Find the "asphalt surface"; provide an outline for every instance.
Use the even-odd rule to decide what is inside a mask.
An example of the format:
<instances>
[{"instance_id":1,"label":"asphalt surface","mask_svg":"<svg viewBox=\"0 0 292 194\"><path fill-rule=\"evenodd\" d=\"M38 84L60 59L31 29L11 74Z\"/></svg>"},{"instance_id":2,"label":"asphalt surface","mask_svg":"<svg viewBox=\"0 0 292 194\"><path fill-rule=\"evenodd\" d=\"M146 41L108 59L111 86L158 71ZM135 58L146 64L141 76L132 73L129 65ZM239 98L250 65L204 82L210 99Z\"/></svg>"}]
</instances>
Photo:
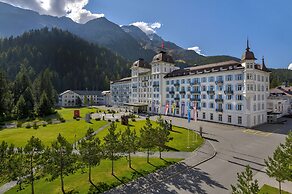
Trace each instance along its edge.
<instances>
[{"instance_id":1,"label":"asphalt surface","mask_svg":"<svg viewBox=\"0 0 292 194\"><path fill-rule=\"evenodd\" d=\"M167 121L172 120L173 125L185 127L194 130L199 131L199 127L203 126L203 135L207 142L213 146L216 155L210 157L211 149L206 149L198 150L196 154L180 163L174 165L168 168L139 179L128 184L114 189L107 193L175 193L186 194L184 193L216 194L231 193L231 185L236 183L238 172L244 171L246 165L250 165L254 173L254 176L258 178L261 187L265 183L270 183L270 179L265 175L265 168L264 159L271 155L277 146L282 142L284 142L285 136L288 132L292 130L292 119L287 119L286 124L265 124L252 129L214 123L204 122L199 121L188 123L186 119L168 117L164 117ZM196 164L202 158L207 157L208 151L210 159ZM291 183L285 186L286 191L292 191ZM153 121L157 118L152 117Z\"/></svg>"},{"instance_id":2,"label":"asphalt surface","mask_svg":"<svg viewBox=\"0 0 292 194\"><path fill-rule=\"evenodd\" d=\"M198 171L205 175L205 181L200 180L198 183L192 183L197 185L197 190L192 190L187 188L183 188L176 187L176 184L169 185L169 189L174 193L205 193L212 194L231 193L231 184L236 184L237 172L243 171L246 165L250 165L254 172L255 176L260 177L260 174L265 174L265 166L264 159L271 155L278 145L285 140L285 134L292 130L292 119L285 119L288 121L284 124L264 124L253 129L249 129L226 125L198 121L194 124L193 120L189 125L185 119L175 118L166 118L171 119L173 124L176 125L190 128L198 131L201 125L203 128L203 136L212 143L217 153L217 155L212 159L198 166L197 167ZM199 176L194 171L193 177ZM291 193L292 189L290 186L289 190Z\"/></svg>"}]
</instances>

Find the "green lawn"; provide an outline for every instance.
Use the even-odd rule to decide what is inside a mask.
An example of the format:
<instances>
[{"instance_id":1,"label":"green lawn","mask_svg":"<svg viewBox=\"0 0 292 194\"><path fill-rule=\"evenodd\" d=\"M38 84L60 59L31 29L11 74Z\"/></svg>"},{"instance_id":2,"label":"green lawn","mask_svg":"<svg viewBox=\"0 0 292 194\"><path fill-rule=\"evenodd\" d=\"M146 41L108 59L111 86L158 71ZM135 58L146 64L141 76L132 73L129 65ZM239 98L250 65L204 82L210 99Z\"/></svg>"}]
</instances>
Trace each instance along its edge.
<instances>
[{"instance_id":1,"label":"green lawn","mask_svg":"<svg viewBox=\"0 0 292 194\"><path fill-rule=\"evenodd\" d=\"M192 151L202 144L204 140L198 135L192 131L189 131L189 138L190 148L186 148L188 147L188 130L184 128L173 126L173 131L171 131L170 136L174 139L167 144L167 145L170 149L170 151ZM146 121L144 120L142 121L137 121L135 122L129 121L130 128L132 129L136 129L137 134L139 137L140 133L140 129L145 125ZM108 133L108 129L105 129L96 135L102 140L104 136ZM123 125L119 122L117 125L118 130L122 131L126 129L126 126ZM157 122L152 121L153 127L157 126Z\"/></svg>"},{"instance_id":2,"label":"green lawn","mask_svg":"<svg viewBox=\"0 0 292 194\"><path fill-rule=\"evenodd\" d=\"M272 187L268 185L264 185L260 190L259 194L279 194L279 190L276 188ZM282 194L291 194L291 193L284 191L282 191Z\"/></svg>"},{"instance_id":3,"label":"green lawn","mask_svg":"<svg viewBox=\"0 0 292 194\"><path fill-rule=\"evenodd\" d=\"M117 178L111 175L111 162L108 160L103 160L99 166L92 169L92 177L94 183L100 182L104 182L108 184L118 185L122 183L118 179L122 180L124 182L137 178L142 175L145 175L155 171L159 168L169 165L171 163L167 163L163 160L156 158L151 158L150 161L151 165L147 163L145 158L133 158L132 166L133 170L128 167L127 161L124 157L115 162L115 174ZM91 183L88 182L88 172L83 173L79 170L78 172L65 178L64 180L66 191L77 191L80 193L87 193ZM61 194L60 179L57 179L51 182L47 181L43 178L35 182L35 193L48 194ZM20 193L23 194L27 193L31 193L30 185L27 185L25 189L20 192L17 192L17 186L5 193L10 194ZM178 162L180 159L166 159L166 161L171 162Z\"/></svg>"}]
</instances>

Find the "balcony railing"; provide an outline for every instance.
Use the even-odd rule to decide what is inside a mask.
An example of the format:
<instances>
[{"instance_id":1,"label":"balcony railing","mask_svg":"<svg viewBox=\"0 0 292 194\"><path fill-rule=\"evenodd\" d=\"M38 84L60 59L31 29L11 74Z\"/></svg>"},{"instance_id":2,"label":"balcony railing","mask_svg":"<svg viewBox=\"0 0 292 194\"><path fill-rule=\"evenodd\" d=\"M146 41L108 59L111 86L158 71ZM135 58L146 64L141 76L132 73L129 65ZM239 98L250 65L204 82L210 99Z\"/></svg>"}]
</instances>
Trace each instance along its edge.
<instances>
[{"instance_id":1,"label":"balcony railing","mask_svg":"<svg viewBox=\"0 0 292 194\"><path fill-rule=\"evenodd\" d=\"M186 92L185 90L182 90L178 93L183 94L187 93Z\"/></svg>"},{"instance_id":2,"label":"balcony railing","mask_svg":"<svg viewBox=\"0 0 292 194\"><path fill-rule=\"evenodd\" d=\"M223 103L224 101L222 98L218 98L214 100L216 101L214 102L219 103Z\"/></svg>"},{"instance_id":3,"label":"balcony railing","mask_svg":"<svg viewBox=\"0 0 292 194\"><path fill-rule=\"evenodd\" d=\"M225 90L224 93L227 94L234 94L234 91L232 90Z\"/></svg>"},{"instance_id":4,"label":"balcony railing","mask_svg":"<svg viewBox=\"0 0 292 194\"><path fill-rule=\"evenodd\" d=\"M199 85L201 83L198 81L191 81L191 85Z\"/></svg>"},{"instance_id":5,"label":"balcony railing","mask_svg":"<svg viewBox=\"0 0 292 194\"><path fill-rule=\"evenodd\" d=\"M176 92L174 90L170 90L169 92L170 94L174 94Z\"/></svg>"},{"instance_id":6,"label":"balcony railing","mask_svg":"<svg viewBox=\"0 0 292 194\"><path fill-rule=\"evenodd\" d=\"M224 83L223 80L218 80L214 83L217 85L222 85Z\"/></svg>"},{"instance_id":7,"label":"balcony railing","mask_svg":"<svg viewBox=\"0 0 292 194\"><path fill-rule=\"evenodd\" d=\"M157 83L153 83L153 85L151 86L155 87L159 87L159 84Z\"/></svg>"},{"instance_id":8,"label":"balcony railing","mask_svg":"<svg viewBox=\"0 0 292 194\"><path fill-rule=\"evenodd\" d=\"M223 109L222 108L218 108L217 107L216 112L223 112Z\"/></svg>"},{"instance_id":9,"label":"balcony railing","mask_svg":"<svg viewBox=\"0 0 292 194\"><path fill-rule=\"evenodd\" d=\"M215 94L215 91L213 90L208 90L207 93L207 94L211 95L209 94Z\"/></svg>"}]
</instances>

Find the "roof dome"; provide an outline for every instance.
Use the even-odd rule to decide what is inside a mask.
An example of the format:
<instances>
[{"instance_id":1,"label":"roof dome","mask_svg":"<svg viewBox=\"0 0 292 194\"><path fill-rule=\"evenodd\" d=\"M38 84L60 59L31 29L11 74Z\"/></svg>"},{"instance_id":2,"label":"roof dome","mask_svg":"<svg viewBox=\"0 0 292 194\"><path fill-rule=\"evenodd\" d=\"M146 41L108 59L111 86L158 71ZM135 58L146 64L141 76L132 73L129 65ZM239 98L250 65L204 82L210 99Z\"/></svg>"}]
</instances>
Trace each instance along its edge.
<instances>
[{"instance_id":1,"label":"roof dome","mask_svg":"<svg viewBox=\"0 0 292 194\"><path fill-rule=\"evenodd\" d=\"M161 62L174 63L174 62L173 58L164 51L160 51L159 53L154 56L152 62Z\"/></svg>"},{"instance_id":2,"label":"roof dome","mask_svg":"<svg viewBox=\"0 0 292 194\"><path fill-rule=\"evenodd\" d=\"M145 61L143 58L139 58L139 60L138 60L133 63L133 67L150 68L152 67L146 62Z\"/></svg>"},{"instance_id":3,"label":"roof dome","mask_svg":"<svg viewBox=\"0 0 292 194\"><path fill-rule=\"evenodd\" d=\"M253 52L251 50L250 52L249 43L247 39L247 47L245 53L243 53L242 57L242 61L247 60L256 60L256 59Z\"/></svg>"}]
</instances>

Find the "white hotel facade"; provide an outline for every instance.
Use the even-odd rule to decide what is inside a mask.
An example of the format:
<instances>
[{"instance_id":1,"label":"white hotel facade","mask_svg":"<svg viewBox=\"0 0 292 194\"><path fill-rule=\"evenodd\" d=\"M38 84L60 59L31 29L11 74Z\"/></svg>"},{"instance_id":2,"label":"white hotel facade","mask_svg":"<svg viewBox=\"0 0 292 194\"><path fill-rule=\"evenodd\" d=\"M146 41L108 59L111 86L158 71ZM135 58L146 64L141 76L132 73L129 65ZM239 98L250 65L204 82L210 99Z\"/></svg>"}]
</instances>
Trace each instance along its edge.
<instances>
[{"instance_id":1,"label":"white hotel facade","mask_svg":"<svg viewBox=\"0 0 292 194\"><path fill-rule=\"evenodd\" d=\"M249 127L255 126L267 122L267 99L269 95L269 72L263 60L261 65L256 63L256 59L248 44L246 50L243 55L241 62L233 61L227 61L219 63L209 64L183 69L176 67L172 58L166 52L162 51L155 56L150 64L146 63L142 58L135 62L131 68L131 77L114 82L111 82L112 104L118 106L126 106L130 107L136 112L145 112L153 114L165 114L168 105L168 115L183 117L187 117L188 102L197 107L197 116L199 120L203 120L227 124Z\"/></svg>"}]
</instances>

